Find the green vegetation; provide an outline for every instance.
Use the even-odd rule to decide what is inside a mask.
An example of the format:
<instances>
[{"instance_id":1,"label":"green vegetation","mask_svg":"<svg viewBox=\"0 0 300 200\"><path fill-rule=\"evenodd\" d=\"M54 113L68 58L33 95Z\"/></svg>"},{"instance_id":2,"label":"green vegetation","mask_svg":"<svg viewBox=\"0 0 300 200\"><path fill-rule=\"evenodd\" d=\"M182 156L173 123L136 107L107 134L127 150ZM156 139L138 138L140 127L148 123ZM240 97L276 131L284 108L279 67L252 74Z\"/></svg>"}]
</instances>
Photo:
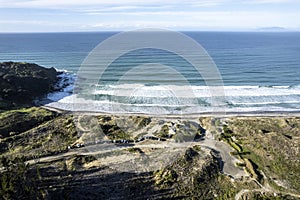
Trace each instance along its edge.
<instances>
[{"instance_id":1,"label":"green vegetation","mask_svg":"<svg viewBox=\"0 0 300 200\"><path fill-rule=\"evenodd\" d=\"M238 163L237 167L238 166L241 167L245 167L246 170L251 176L253 178L261 183L263 182L263 177L259 171L258 170L258 166L250 159L245 158L252 153L249 151L244 151L241 145L236 142L233 141L233 137L237 136L236 135L227 125L223 125L223 131L221 135L221 139L227 142L230 146L236 150L235 152L230 152L233 156L235 155L239 157L243 162L244 163ZM248 157L252 157L254 155L252 155Z\"/></svg>"},{"instance_id":2,"label":"green vegetation","mask_svg":"<svg viewBox=\"0 0 300 200\"><path fill-rule=\"evenodd\" d=\"M258 192L255 192L251 193L247 195L248 199L263 200L290 200L297 199L292 197L291 196L279 194L278 195L277 193L275 197L274 194L270 193L262 193Z\"/></svg>"},{"instance_id":3,"label":"green vegetation","mask_svg":"<svg viewBox=\"0 0 300 200\"><path fill-rule=\"evenodd\" d=\"M0 138L4 138L15 135L28 130L44 122L54 118L57 114L47 110L35 107L31 107L29 108L25 108L16 110L12 110L1 113L0 114Z\"/></svg>"},{"instance_id":4,"label":"green vegetation","mask_svg":"<svg viewBox=\"0 0 300 200\"><path fill-rule=\"evenodd\" d=\"M137 117L131 116L130 115L129 120L131 120L136 124L138 128L142 128L145 127L150 124L151 120L151 118L147 117L135 116Z\"/></svg>"},{"instance_id":5,"label":"green vegetation","mask_svg":"<svg viewBox=\"0 0 300 200\"><path fill-rule=\"evenodd\" d=\"M135 116L125 117L115 117L102 116L98 117L98 122L102 129L104 134L110 139L113 140L122 140L120 139L129 140L133 140L133 133L140 130L145 127L151 122L151 118L145 117Z\"/></svg>"},{"instance_id":6,"label":"green vegetation","mask_svg":"<svg viewBox=\"0 0 300 200\"><path fill-rule=\"evenodd\" d=\"M219 172L219 166L218 162L214 157L206 155L205 158L201 156L206 154L202 152L200 146L195 146L195 147L187 149L184 155L172 164L167 166L164 168L155 172L154 174L154 178L156 186L161 189L168 189L172 188L174 190L172 198L187 199L233 199L234 197L241 187L246 188L255 188L255 184L251 183L243 183L239 181L232 182L229 177L224 175Z\"/></svg>"},{"instance_id":7,"label":"green vegetation","mask_svg":"<svg viewBox=\"0 0 300 200\"><path fill-rule=\"evenodd\" d=\"M115 125L111 125L107 124L106 125L102 125L101 127L105 135L111 140L122 140L120 139L128 140L132 139L130 134L129 134L122 130L119 126Z\"/></svg>"},{"instance_id":8,"label":"green vegetation","mask_svg":"<svg viewBox=\"0 0 300 200\"><path fill-rule=\"evenodd\" d=\"M160 138L170 138L171 135L169 135L169 128L167 124L164 124L161 128L161 130L153 134L156 136Z\"/></svg>"},{"instance_id":9,"label":"green vegetation","mask_svg":"<svg viewBox=\"0 0 300 200\"><path fill-rule=\"evenodd\" d=\"M163 187L169 186L175 182L177 178L177 175L175 171L173 170L158 170L155 174L154 180L155 178L155 184L158 186L165 186Z\"/></svg>"},{"instance_id":10,"label":"green vegetation","mask_svg":"<svg viewBox=\"0 0 300 200\"><path fill-rule=\"evenodd\" d=\"M198 145L188 148L175 160L164 167L154 172L140 173L119 173L109 166L109 159L118 159L115 165L122 163L122 156L131 156L135 159L148 159L155 152L154 148L133 147L121 150L109 151L99 155L86 155L87 146L81 149L72 149L68 152L67 147L82 140L85 133L104 131L103 135L110 139L130 139L134 136L145 135L155 120L150 118L133 116L125 118L113 116L86 116L74 117L69 114L59 114L40 108L32 107L12 110L0 113L0 148L1 152L0 159L1 163L0 170L0 194L3 199L33 199L54 198L60 196L77 198L86 195L76 196L81 192L89 191L88 195L93 193L95 189L106 198L108 188L113 188L111 192L115 192L114 189L125 197L132 198L139 193L142 198L145 193L149 199L153 197L187 199L233 199L241 189L251 190L244 194L243 198L254 199L292 199L287 193L299 193L299 178L300 171L298 162L299 154L298 150L299 144L300 118L234 118L228 121L222 128L221 138L234 148L231 154L239 158L241 162L237 165L244 168L259 182L282 192L277 194L258 191L262 188L253 179L234 180L220 172L220 161L206 148ZM162 125L160 136L169 139L169 128L175 129L173 138L182 141L188 141L203 135L205 131L199 124L188 121L177 121ZM41 162L37 164L31 159L43 158ZM164 141L155 141L154 145ZM146 142L152 145L152 140ZM220 125L221 121L214 121ZM201 119L204 125L205 119Z\"/></svg>"},{"instance_id":11,"label":"green vegetation","mask_svg":"<svg viewBox=\"0 0 300 200\"><path fill-rule=\"evenodd\" d=\"M32 107L30 108L5 112L1 114L1 123L7 122L1 127L1 134L5 137L0 140L0 147L1 157L13 158L17 156L21 156L27 159L37 158L42 156L55 154L61 152L66 151L67 147L68 146L75 142L78 136L73 120L72 116L61 116L41 108ZM14 121L17 117L18 121ZM16 132L9 132L14 131Z\"/></svg>"},{"instance_id":12,"label":"green vegetation","mask_svg":"<svg viewBox=\"0 0 300 200\"><path fill-rule=\"evenodd\" d=\"M39 168L30 168L29 165L24 162L24 158L17 157L11 160L6 158L1 158L1 164L5 170L0 173L0 198L3 199L41 199L43 195L43 191L38 188L38 183L41 177L39 172Z\"/></svg>"},{"instance_id":13,"label":"green vegetation","mask_svg":"<svg viewBox=\"0 0 300 200\"><path fill-rule=\"evenodd\" d=\"M83 168L85 164L87 164L96 160L97 159L93 156L86 156L80 155L76 155L70 158L71 159L66 160L66 169L72 171L73 171Z\"/></svg>"},{"instance_id":14,"label":"green vegetation","mask_svg":"<svg viewBox=\"0 0 300 200\"><path fill-rule=\"evenodd\" d=\"M139 148L131 147L133 148L128 148L127 151L129 151L131 153L140 153L138 154L145 153Z\"/></svg>"},{"instance_id":15,"label":"green vegetation","mask_svg":"<svg viewBox=\"0 0 300 200\"><path fill-rule=\"evenodd\" d=\"M225 129L227 134L232 130L231 136L224 139L237 151L240 158L244 160L246 165L246 168L257 180L262 181L262 176L259 171L263 171L266 176L269 183L272 187L282 191L291 191L300 193L300 185L298 180L300 179L300 167L298 161L297 161L300 156L298 148L299 148L299 144L300 118L261 118L255 117L257 118L234 118L228 123L228 127ZM235 142L233 142L232 138L233 134L235 138Z\"/></svg>"}]
</instances>

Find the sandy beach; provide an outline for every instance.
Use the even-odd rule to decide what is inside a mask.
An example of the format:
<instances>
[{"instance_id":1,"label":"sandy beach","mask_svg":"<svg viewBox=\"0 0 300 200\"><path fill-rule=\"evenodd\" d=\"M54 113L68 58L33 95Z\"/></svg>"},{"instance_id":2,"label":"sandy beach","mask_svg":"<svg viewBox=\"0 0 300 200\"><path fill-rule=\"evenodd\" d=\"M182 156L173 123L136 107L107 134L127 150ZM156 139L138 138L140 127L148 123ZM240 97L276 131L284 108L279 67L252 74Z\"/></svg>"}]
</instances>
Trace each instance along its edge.
<instances>
[{"instance_id":1,"label":"sandy beach","mask_svg":"<svg viewBox=\"0 0 300 200\"><path fill-rule=\"evenodd\" d=\"M156 115L144 113L117 113L93 111L70 111L61 109L47 105L45 105L40 107L57 112L62 113L73 113L76 115L97 115L95 116L101 115L126 116L146 116L160 118L188 118L209 117L261 117L300 117L300 111L264 111L242 112L231 112L213 113L207 112L199 113L181 114L183 115L175 114L160 114Z\"/></svg>"}]
</instances>

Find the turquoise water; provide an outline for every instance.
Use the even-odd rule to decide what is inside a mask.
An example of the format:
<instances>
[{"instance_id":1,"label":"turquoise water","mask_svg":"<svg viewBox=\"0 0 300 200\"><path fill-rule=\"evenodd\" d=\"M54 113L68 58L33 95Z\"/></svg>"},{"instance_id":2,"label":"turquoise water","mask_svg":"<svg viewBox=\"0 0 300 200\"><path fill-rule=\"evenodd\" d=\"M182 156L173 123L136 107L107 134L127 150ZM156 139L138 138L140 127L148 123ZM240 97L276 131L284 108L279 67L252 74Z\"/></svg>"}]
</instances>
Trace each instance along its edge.
<instances>
[{"instance_id":1,"label":"turquoise water","mask_svg":"<svg viewBox=\"0 0 300 200\"><path fill-rule=\"evenodd\" d=\"M224 84L225 97L224 102L226 111L300 111L300 32L282 32L278 33L254 32L186 32L186 34L203 46L215 62L221 74ZM153 108L164 113L175 112L211 112L211 98L205 87L205 82L198 72L188 67L189 63L179 59L171 53L153 49L143 49L137 51L133 51L117 59L104 74L93 95L93 100L98 102L96 107L100 111L105 111L109 112L113 109L119 112L153 112ZM25 61L39 64L46 67L53 67L76 74L81 64L90 51L102 41L117 33L107 32L100 33L54 33L0 34L0 62L7 61ZM193 96L186 95L174 98L166 87L174 91L185 91L184 87L178 85L180 81L177 76L169 75L162 70L149 70L148 75L135 73L129 75L123 84L116 83L122 78L123 72L135 66L154 62L172 66L181 74L185 76L193 91ZM63 98L56 98L60 95L53 95L49 98L58 102L51 104L57 107L70 109L70 97ZM131 96L121 95L122 91L136 91ZM165 86L161 88L157 83L163 82Z\"/></svg>"}]
</instances>

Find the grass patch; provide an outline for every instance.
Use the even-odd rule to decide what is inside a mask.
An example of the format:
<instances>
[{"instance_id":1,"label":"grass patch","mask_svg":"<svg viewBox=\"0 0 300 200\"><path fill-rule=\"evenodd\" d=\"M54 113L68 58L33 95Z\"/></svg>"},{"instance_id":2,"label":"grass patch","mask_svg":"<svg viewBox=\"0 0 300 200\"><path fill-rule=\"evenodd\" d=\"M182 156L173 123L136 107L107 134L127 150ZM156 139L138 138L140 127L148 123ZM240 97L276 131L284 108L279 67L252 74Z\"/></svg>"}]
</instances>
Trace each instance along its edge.
<instances>
[{"instance_id":1,"label":"grass patch","mask_svg":"<svg viewBox=\"0 0 300 200\"><path fill-rule=\"evenodd\" d=\"M67 115L63 115L55 118L44 123L25 132L10 136L3 139L0 142L1 157L13 158L17 156L22 156L26 158L26 160L40 157L55 154L66 151L68 146L75 142L78 137L79 137L72 119L74 117Z\"/></svg>"},{"instance_id":2,"label":"grass patch","mask_svg":"<svg viewBox=\"0 0 300 200\"><path fill-rule=\"evenodd\" d=\"M242 152L250 152L248 153L241 153L237 154L242 158L250 161L253 167L253 171L249 166L249 170L251 174L256 170L258 171L263 171L269 181L270 184L276 188L290 192L296 192L300 193L300 185L299 181L300 177L300 169L298 161L300 154L298 149L300 141L299 139L300 125L300 118L286 118L282 117L268 118L253 117L251 118L235 118L230 121L228 125L228 129L233 130L234 135L242 145L243 143ZM272 180L276 180L284 184L285 189L280 186L275 187L276 183ZM238 146L233 147L238 151ZM289 138L285 136L289 134ZM228 142L232 145L232 143Z\"/></svg>"},{"instance_id":3,"label":"grass patch","mask_svg":"<svg viewBox=\"0 0 300 200\"><path fill-rule=\"evenodd\" d=\"M9 136L18 134L25 131L29 130L34 127L44 122L54 118L57 114L47 110L41 108L35 107L31 107L29 108L25 108L14 110L7 111L0 114L0 137L4 138Z\"/></svg>"}]
</instances>

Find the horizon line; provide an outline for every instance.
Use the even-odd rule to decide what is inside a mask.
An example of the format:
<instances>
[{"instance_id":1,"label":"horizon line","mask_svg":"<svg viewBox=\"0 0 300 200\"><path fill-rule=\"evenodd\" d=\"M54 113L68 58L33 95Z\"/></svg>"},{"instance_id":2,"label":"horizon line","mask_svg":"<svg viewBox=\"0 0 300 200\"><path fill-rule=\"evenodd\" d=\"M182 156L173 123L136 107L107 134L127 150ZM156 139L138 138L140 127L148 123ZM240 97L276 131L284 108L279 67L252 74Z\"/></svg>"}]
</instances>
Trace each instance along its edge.
<instances>
[{"instance_id":1,"label":"horizon line","mask_svg":"<svg viewBox=\"0 0 300 200\"><path fill-rule=\"evenodd\" d=\"M122 30L94 30L74 31L7 31L1 32L0 30L0 34L25 34L44 33L117 33L131 31L139 30L143 30L143 27L142 29ZM267 30L261 29L244 29L238 30L240 29L232 30L226 30L228 29L222 30L178 30L164 29L167 30L181 32L244 32L263 33L285 33L300 32L300 29L294 29L296 30L291 29L277 30L271 30L265 29Z\"/></svg>"}]
</instances>

